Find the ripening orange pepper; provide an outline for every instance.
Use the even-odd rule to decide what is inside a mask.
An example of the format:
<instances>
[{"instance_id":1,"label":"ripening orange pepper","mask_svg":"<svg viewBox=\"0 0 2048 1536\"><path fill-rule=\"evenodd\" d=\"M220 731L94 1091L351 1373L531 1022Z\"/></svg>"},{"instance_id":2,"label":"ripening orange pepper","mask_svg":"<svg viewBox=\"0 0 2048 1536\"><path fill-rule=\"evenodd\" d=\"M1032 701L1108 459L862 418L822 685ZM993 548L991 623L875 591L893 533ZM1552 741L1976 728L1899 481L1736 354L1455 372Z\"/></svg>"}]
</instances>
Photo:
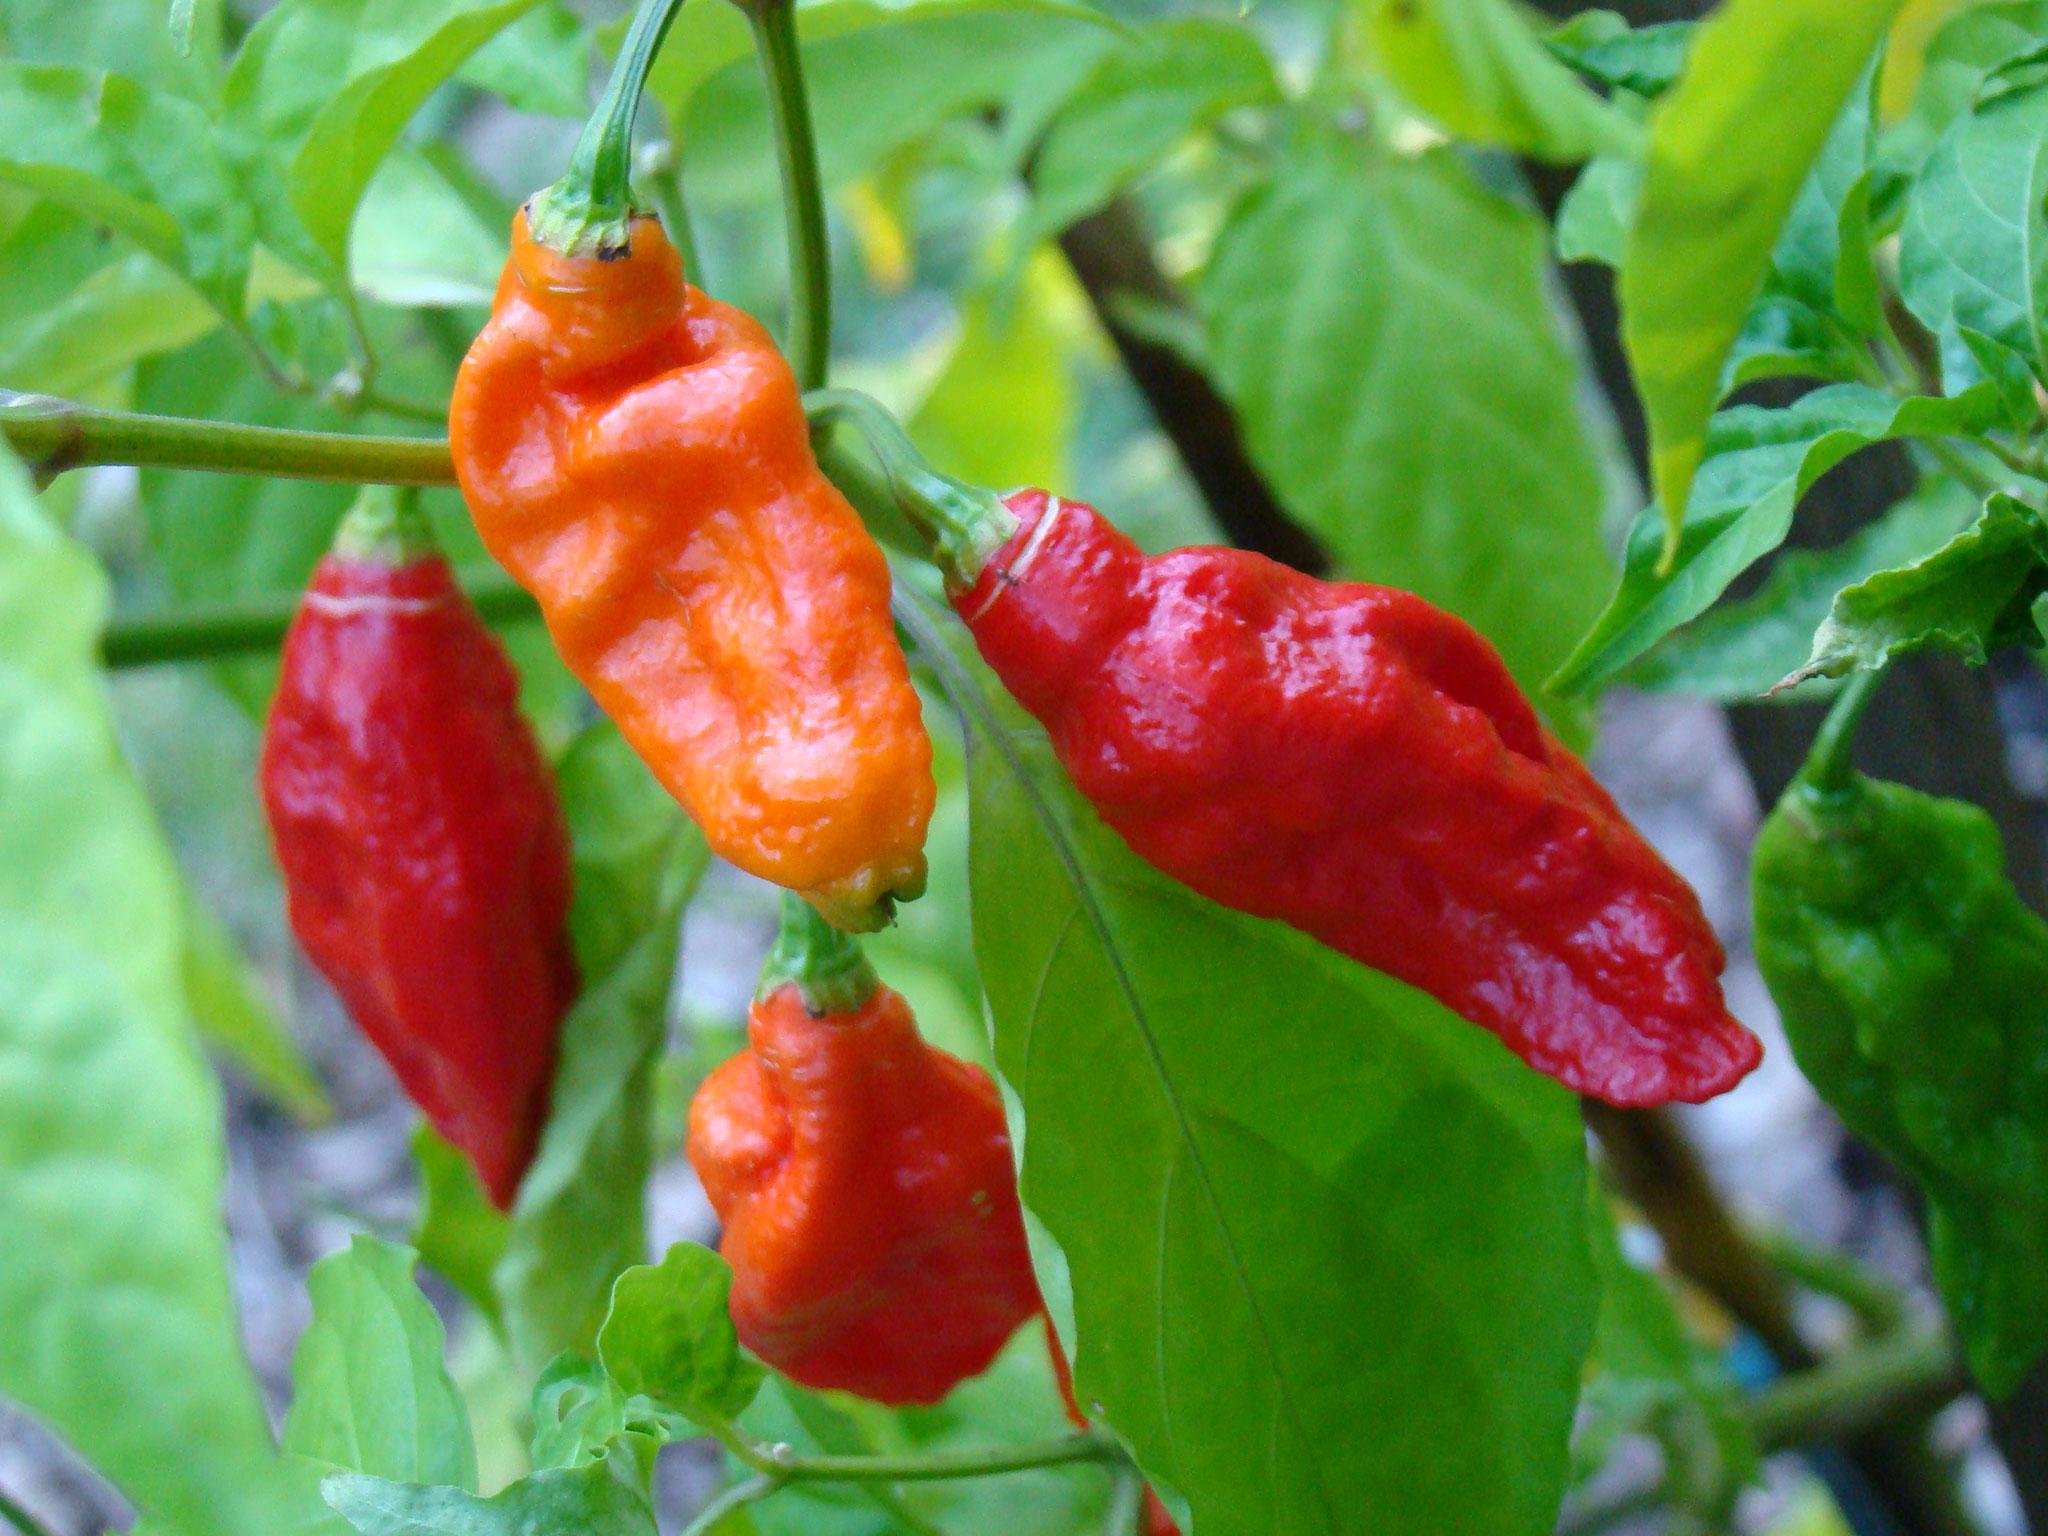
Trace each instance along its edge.
<instances>
[{"instance_id":1,"label":"ripening orange pepper","mask_svg":"<svg viewBox=\"0 0 2048 1536\"><path fill-rule=\"evenodd\" d=\"M625 250L569 256L533 238L521 212L491 319L468 352L455 385L449 431L459 481L485 546L538 601L560 654L724 859L806 897L838 927L880 927L894 899L917 896L926 878L922 847L935 796L930 745L889 614L890 573L856 513L817 467L795 378L765 330L754 319L687 284L677 253L653 218L634 217Z\"/></svg>"}]
</instances>

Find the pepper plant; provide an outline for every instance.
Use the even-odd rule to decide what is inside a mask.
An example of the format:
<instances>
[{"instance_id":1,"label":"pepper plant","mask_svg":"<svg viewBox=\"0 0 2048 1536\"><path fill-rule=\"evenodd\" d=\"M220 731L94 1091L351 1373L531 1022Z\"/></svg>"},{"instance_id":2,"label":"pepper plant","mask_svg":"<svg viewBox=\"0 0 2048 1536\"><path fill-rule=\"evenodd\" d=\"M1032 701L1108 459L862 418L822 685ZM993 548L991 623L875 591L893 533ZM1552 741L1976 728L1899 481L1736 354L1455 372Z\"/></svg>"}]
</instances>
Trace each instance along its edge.
<instances>
[{"instance_id":1,"label":"pepper plant","mask_svg":"<svg viewBox=\"0 0 2048 1536\"><path fill-rule=\"evenodd\" d=\"M1517 1536L1626 1529L2048 1536L2048 928L2028 900L2048 887L1989 706L2036 702L2048 598L2048 5L2039 0L1763 0L1536 11L1505 0L741 0L414 0L0 0L0 1400L0 1519L33 1536L95 1530L117 1502L162 1535L869 1532ZM1708 912L1584 770L1602 708L1652 693L1727 706L1767 813L1751 871L1762 994L1724 996ZM1706 1169L1668 1102L1752 1095L1759 1034L1873 1153L1926 1242L1890 1268L1771 1224ZM267 1239L252 1130L326 1158L299 1201L288 1368L245 1277ZM354 1176L402 1134L366 1042L423 1111L395 1204ZM738 868L795 889L754 1015L705 973L752 973L773 904ZM69 1503L38 1473L71 1455L109 1496ZM1930 689L1977 709L1915 731Z\"/></svg>"}]
</instances>

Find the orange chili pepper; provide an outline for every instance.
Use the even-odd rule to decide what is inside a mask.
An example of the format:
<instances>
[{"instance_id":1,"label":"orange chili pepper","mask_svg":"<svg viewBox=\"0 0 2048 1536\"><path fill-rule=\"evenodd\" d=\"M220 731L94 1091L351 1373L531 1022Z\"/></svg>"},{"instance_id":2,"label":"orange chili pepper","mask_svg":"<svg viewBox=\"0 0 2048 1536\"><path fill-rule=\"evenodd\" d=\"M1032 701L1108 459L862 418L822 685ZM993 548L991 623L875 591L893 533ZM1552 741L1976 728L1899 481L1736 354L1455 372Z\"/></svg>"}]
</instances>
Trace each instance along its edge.
<instances>
[{"instance_id":1,"label":"orange chili pepper","mask_svg":"<svg viewBox=\"0 0 2048 1536\"><path fill-rule=\"evenodd\" d=\"M892 901L919 895L926 879L922 846L935 795L929 740L889 615L889 570L854 510L817 467L795 378L763 327L686 283L678 255L653 218L634 217L626 250L568 256L532 238L522 211L491 319L470 349L456 381L449 429L458 478L485 546L538 599L559 653L724 859L805 896L835 925L864 930L887 922Z\"/></svg>"}]
</instances>

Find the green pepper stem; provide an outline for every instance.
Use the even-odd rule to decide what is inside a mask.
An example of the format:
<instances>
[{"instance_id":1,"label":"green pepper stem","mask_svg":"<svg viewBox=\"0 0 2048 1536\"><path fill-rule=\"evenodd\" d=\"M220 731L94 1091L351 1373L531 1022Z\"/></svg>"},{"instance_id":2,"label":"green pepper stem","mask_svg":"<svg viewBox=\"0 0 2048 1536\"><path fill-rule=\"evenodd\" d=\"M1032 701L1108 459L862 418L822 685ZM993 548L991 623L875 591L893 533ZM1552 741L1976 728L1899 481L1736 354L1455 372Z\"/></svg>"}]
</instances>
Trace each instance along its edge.
<instances>
[{"instance_id":1,"label":"green pepper stem","mask_svg":"<svg viewBox=\"0 0 2048 1536\"><path fill-rule=\"evenodd\" d=\"M953 590L971 588L988 562L1014 535L1020 521L993 491L965 483L933 468L917 450L900 424L872 397L847 389L812 391L804 398L814 429L844 423L856 428L886 475L894 502L931 546L932 557Z\"/></svg>"},{"instance_id":2,"label":"green pepper stem","mask_svg":"<svg viewBox=\"0 0 2048 1536\"><path fill-rule=\"evenodd\" d=\"M801 388L814 390L825 383L829 365L831 326L830 258L820 172L791 0L734 0L747 16L770 108L784 204L791 281L791 319L788 352Z\"/></svg>"},{"instance_id":3,"label":"green pepper stem","mask_svg":"<svg viewBox=\"0 0 2048 1536\"><path fill-rule=\"evenodd\" d=\"M880 985L878 976L853 937L828 924L810 904L792 892L784 892L779 934L762 970L756 997L764 999L785 985L796 985L810 1014L820 1016L852 1013L864 1005Z\"/></svg>"},{"instance_id":4,"label":"green pepper stem","mask_svg":"<svg viewBox=\"0 0 2048 1536\"><path fill-rule=\"evenodd\" d=\"M574 148L566 175L530 200L527 225L534 239L565 255L611 259L626 254L634 208L631 180L633 128L650 67L684 0L642 0L625 38L606 87Z\"/></svg>"},{"instance_id":5,"label":"green pepper stem","mask_svg":"<svg viewBox=\"0 0 2048 1536\"><path fill-rule=\"evenodd\" d=\"M366 485L337 528L331 552L346 559L394 568L409 566L438 553L440 548L413 488Z\"/></svg>"},{"instance_id":6,"label":"green pepper stem","mask_svg":"<svg viewBox=\"0 0 2048 1536\"><path fill-rule=\"evenodd\" d=\"M1821 725L1799 778L1818 790L1832 793L1848 789L1853 777L1852 748L1857 727L1882 678L1882 670L1860 672L1842 689Z\"/></svg>"}]
</instances>

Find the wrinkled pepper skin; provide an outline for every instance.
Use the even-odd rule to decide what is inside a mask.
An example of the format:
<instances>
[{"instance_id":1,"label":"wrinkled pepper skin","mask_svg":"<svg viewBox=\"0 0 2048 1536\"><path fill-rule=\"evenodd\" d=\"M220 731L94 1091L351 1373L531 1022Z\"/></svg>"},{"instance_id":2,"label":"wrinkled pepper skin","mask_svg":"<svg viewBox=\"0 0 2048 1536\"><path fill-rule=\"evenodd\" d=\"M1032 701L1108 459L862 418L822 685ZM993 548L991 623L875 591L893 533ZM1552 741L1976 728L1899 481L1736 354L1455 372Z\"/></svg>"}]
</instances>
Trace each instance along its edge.
<instances>
[{"instance_id":1,"label":"wrinkled pepper skin","mask_svg":"<svg viewBox=\"0 0 2048 1536\"><path fill-rule=\"evenodd\" d=\"M1691 889L1648 846L1580 763L1543 725L1489 645L1471 628L1407 592L1366 584L1321 582L1247 551L1196 547L1150 558L1091 508L1029 489L1005 499L1021 526L954 601L986 659L1020 703L1046 726L1058 756L1084 795L1141 858L1220 904L1294 925L1341 952L1425 990L1567 1086L1624 1107L1702 1100L1729 1089L1758 1062L1761 1044L1727 1013L1717 981L1725 958Z\"/></svg>"},{"instance_id":2,"label":"wrinkled pepper skin","mask_svg":"<svg viewBox=\"0 0 2048 1536\"><path fill-rule=\"evenodd\" d=\"M1977 1379L1994 1395L2014 1388L2048 1343L2048 925L2024 905L2003 874L2003 851L1996 824L1976 807L1853 775L1841 789L1795 780L1761 831L1753 862L1757 957L1801 1069L1848 1126L1907 1169L1927 1194L1932 1271Z\"/></svg>"},{"instance_id":3,"label":"wrinkled pepper skin","mask_svg":"<svg viewBox=\"0 0 2048 1536\"><path fill-rule=\"evenodd\" d=\"M517 680L509 661L436 554L396 566L331 553L318 567L284 643L281 678L263 738L259 781L296 936L413 1100L446 1138L468 1156L493 1201L508 1208L530 1162L546 1113L560 1023L578 993L578 978L566 926L571 887L570 852L553 778L517 705Z\"/></svg>"},{"instance_id":4,"label":"wrinkled pepper skin","mask_svg":"<svg viewBox=\"0 0 2048 1536\"><path fill-rule=\"evenodd\" d=\"M531 239L520 215L492 317L469 351L455 385L449 430L458 479L485 545L538 600L560 654L724 859L808 898L842 928L880 927L891 899L916 896L925 882L923 843L935 796L930 745L889 614L889 570L856 513L818 469L794 376L760 324L686 284L678 256L653 219L635 220L630 253L611 260L566 257Z\"/></svg>"},{"instance_id":5,"label":"wrinkled pepper skin","mask_svg":"<svg viewBox=\"0 0 2048 1536\"><path fill-rule=\"evenodd\" d=\"M987 1367L1018 1327L1040 1312L1040 1298L1029 1260L1000 1098L987 1073L924 1043L900 994L881 986L853 1012L813 1016L797 986L786 984L756 1003L749 1017L749 1048L707 1078L692 1104L687 1152L725 1229L720 1249L734 1271L730 1308L740 1339L768 1364L808 1387L848 1391L884 1404L930 1404Z\"/></svg>"}]
</instances>

